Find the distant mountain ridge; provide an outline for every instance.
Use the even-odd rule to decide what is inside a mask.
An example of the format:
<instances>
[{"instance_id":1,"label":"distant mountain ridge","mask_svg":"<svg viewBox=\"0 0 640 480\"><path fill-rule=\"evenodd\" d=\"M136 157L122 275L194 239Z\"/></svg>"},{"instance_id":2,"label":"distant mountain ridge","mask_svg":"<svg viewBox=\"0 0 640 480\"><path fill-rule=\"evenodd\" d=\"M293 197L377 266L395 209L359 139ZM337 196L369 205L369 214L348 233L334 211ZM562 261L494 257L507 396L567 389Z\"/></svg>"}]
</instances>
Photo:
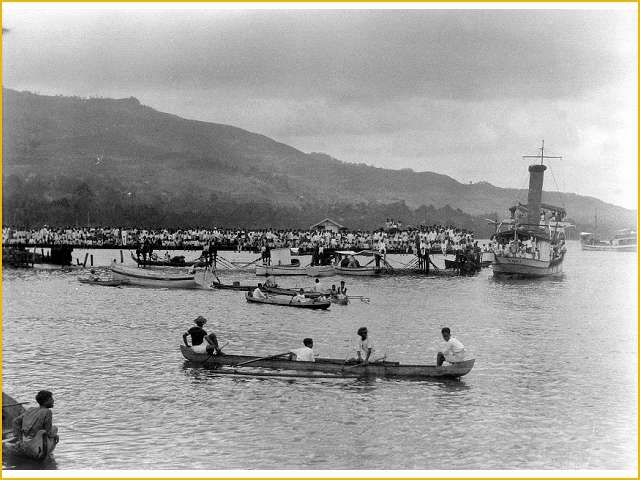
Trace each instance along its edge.
<instances>
[{"instance_id":1,"label":"distant mountain ridge","mask_svg":"<svg viewBox=\"0 0 640 480\"><path fill-rule=\"evenodd\" d=\"M351 222L373 228L381 224L385 218L359 218L358 213L342 214L354 205L369 205L368 215L394 214L407 216L409 220L420 220L426 210L416 211L421 206L432 206L431 215L436 217L458 209L468 216L465 222L478 224L478 217L496 213L502 218L518 197L526 202L526 191L499 188L487 183L463 184L443 174L385 169L343 162L322 153L307 154L265 136L227 125L189 120L142 105L135 98L115 99L45 96L3 88L3 149L4 213L5 223L17 222L62 221L103 224L120 219L124 221L153 217L155 222L207 219L218 222L229 219L256 225L255 220L277 218L280 225L287 226L278 216L278 211L289 216L293 228L314 222L331 213ZM613 229L635 224L636 213L591 197L544 191L543 201L565 207L570 218L580 225L591 225L595 213ZM34 216L28 209L46 209Z\"/></svg>"}]
</instances>

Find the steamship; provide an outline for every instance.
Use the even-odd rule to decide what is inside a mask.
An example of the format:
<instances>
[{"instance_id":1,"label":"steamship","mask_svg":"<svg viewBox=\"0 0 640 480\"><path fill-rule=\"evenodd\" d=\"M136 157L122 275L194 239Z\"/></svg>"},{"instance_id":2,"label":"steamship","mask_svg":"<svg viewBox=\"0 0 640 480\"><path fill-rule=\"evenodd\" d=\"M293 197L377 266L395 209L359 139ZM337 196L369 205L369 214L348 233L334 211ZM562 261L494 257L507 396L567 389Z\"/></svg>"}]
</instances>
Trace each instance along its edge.
<instances>
[{"instance_id":1,"label":"steamship","mask_svg":"<svg viewBox=\"0 0 640 480\"><path fill-rule=\"evenodd\" d=\"M535 158L541 161L529 166L530 179L529 180L528 203L510 208L512 218L499 224L497 228L493 247L494 257L492 265L494 276L531 277L544 277L562 275L563 263L566 251L565 227L571 225L564 221L566 213L563 208L541 203L542 189L545 169L544 160L558 157L552 157L544 154L544 140L538 156L522 156L528 159Z\"/></svg>"}]
</instances>

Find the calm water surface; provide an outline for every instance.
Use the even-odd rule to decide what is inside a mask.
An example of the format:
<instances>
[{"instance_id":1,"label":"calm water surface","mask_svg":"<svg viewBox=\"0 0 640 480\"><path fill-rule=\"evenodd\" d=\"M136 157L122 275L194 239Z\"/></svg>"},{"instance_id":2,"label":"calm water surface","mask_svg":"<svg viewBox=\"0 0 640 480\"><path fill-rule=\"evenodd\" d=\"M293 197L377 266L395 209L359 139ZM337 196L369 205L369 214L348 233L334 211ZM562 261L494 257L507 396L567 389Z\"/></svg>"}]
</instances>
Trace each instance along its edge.
<instances>
[{"instance_id":1,"label":"calm water surface","mask_svg":"<svg viewBox=\"0 0 640 480\"><path fill-rule=\"evenodd\" d=\"M472 278L428 278L417 276L346 279L351 293L371 297L369 304L356 301L321 312L246 303L241 292L98 287L77 283L78 272L3 270L3 387L19 401L32 401L37 389L52 389L57 400L53 415L61 436L53 466L62 469L180 469L636 469L637 456L637 278L635 253L583 252L572 242L560 279L531 281L495 280L489 268ZM208 329L216 332L229 353L274 354L300 345L302 337L313 336L317 354L346 358L360 326L367 325L378 351L394 361L433 364L442 326L449 326L477 360L471 373L459 381L428 381L241 378L217 375L211 370L186 366L179 351L181 337L198 314L209 318ZM279 278L283 285L311 285L311 278ZM120 255L117 251L95 252L97 265ZM224 276L224 281L256 282L255 275ZM324 283L338 283L341 277L329 277Z\"/></svg>"}]
</instances>

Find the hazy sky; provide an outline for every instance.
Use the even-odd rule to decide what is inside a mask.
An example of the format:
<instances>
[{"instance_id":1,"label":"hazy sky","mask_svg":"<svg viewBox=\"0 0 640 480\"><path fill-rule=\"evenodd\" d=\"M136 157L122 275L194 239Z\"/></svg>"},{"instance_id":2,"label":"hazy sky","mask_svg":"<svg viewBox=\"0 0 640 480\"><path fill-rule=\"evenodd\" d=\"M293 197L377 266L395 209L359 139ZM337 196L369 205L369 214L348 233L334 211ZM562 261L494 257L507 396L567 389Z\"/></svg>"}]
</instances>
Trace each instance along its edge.
<instances>
[{"instance_id":1,"label":"hazy sky","mask_svg":"<svg viewBox=\"0 0 640 480\"><path fill-rule=\"evenodd\" d=\"M596 9L597 5L585 4L582 10L549 10L551 3L535 10L433 10L238 10L213 10L200 3L197 10L169 9L161 3L139 9L134 5L89 6L79 3L63 9L55 5L3 4L3 77L4 87L50 94L114 97L136 96L143 104L184 117L232 125L263 134L307 152L323 152L341 160L390 168L443 173L463 182L485 180L502 187L527 188L527 161L520 156L535 153L543 138L550 154L563 155L565 159L553 161L544 188L594 196L633 209L637 202L637 12L631 3L624 10Z\"/></svg>"}]
</instances>

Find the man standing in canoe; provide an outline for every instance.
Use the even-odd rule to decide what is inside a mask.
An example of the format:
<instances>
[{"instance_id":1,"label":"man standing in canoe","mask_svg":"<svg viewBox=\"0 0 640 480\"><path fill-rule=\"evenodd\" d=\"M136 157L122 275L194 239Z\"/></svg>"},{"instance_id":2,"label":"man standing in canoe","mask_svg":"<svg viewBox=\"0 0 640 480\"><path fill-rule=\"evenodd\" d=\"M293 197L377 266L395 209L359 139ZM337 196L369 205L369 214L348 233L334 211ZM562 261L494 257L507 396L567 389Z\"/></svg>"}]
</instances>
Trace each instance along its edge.
<instances>
[{"instance_id":1,"label":"man standing in canoe","mask_svg":"<svg viewBox=\"0 0 640 480\"><path fill-rule=\"evenodd\" d=\"M203 327L207 321L203 316L199 316L193 321L197 325L190 328L187 332L183 334L183 340L185 345L197 353L204 353L222 355L224 355L219 346L215 333L207 334ZM191 345L188 344L187 340L187 336L191 336Z\"/></svg>"},{"instance_id":2,"label":"man standing in canoe","mask_svg":"<svg viewBox=\"0 0 640 480\"><path fill-rule=\"evenodd\" d=\"M452 363L464 361L465 351L465 347L459 340L452 336L449 327L445 327L440 331L444 340L444 344L441 351L438 352L437 357L437 366L442 366L445 361Z\"/></svg>"},{"instance_id":3,"label":"man standing in canoe","mask_svg":"<svg viewBox=\"0 0 640 480\"><path fill-rule=\"evenodd\" d=\"M360 341L356 352L357 356L357 362L366 365L370 362L368 361L373 358L373 354L375 349L372 342L368 336L368 331L366 327L362 327L358 329L357 333L360 337Z\"/></svg>"},{"instance_id":4,"label":"man standing in canoe","mask_svg":"<svg viewBox=\"0 0 640 480\"><path fill-rule=\"evenodd\" d=\"M313 349L313 340L310 338L305 338L303 341L303 347L296 349L292 350L289 355L289 360L302 361L315 362L315 357Z\"/></svg>"}]
</instances>

